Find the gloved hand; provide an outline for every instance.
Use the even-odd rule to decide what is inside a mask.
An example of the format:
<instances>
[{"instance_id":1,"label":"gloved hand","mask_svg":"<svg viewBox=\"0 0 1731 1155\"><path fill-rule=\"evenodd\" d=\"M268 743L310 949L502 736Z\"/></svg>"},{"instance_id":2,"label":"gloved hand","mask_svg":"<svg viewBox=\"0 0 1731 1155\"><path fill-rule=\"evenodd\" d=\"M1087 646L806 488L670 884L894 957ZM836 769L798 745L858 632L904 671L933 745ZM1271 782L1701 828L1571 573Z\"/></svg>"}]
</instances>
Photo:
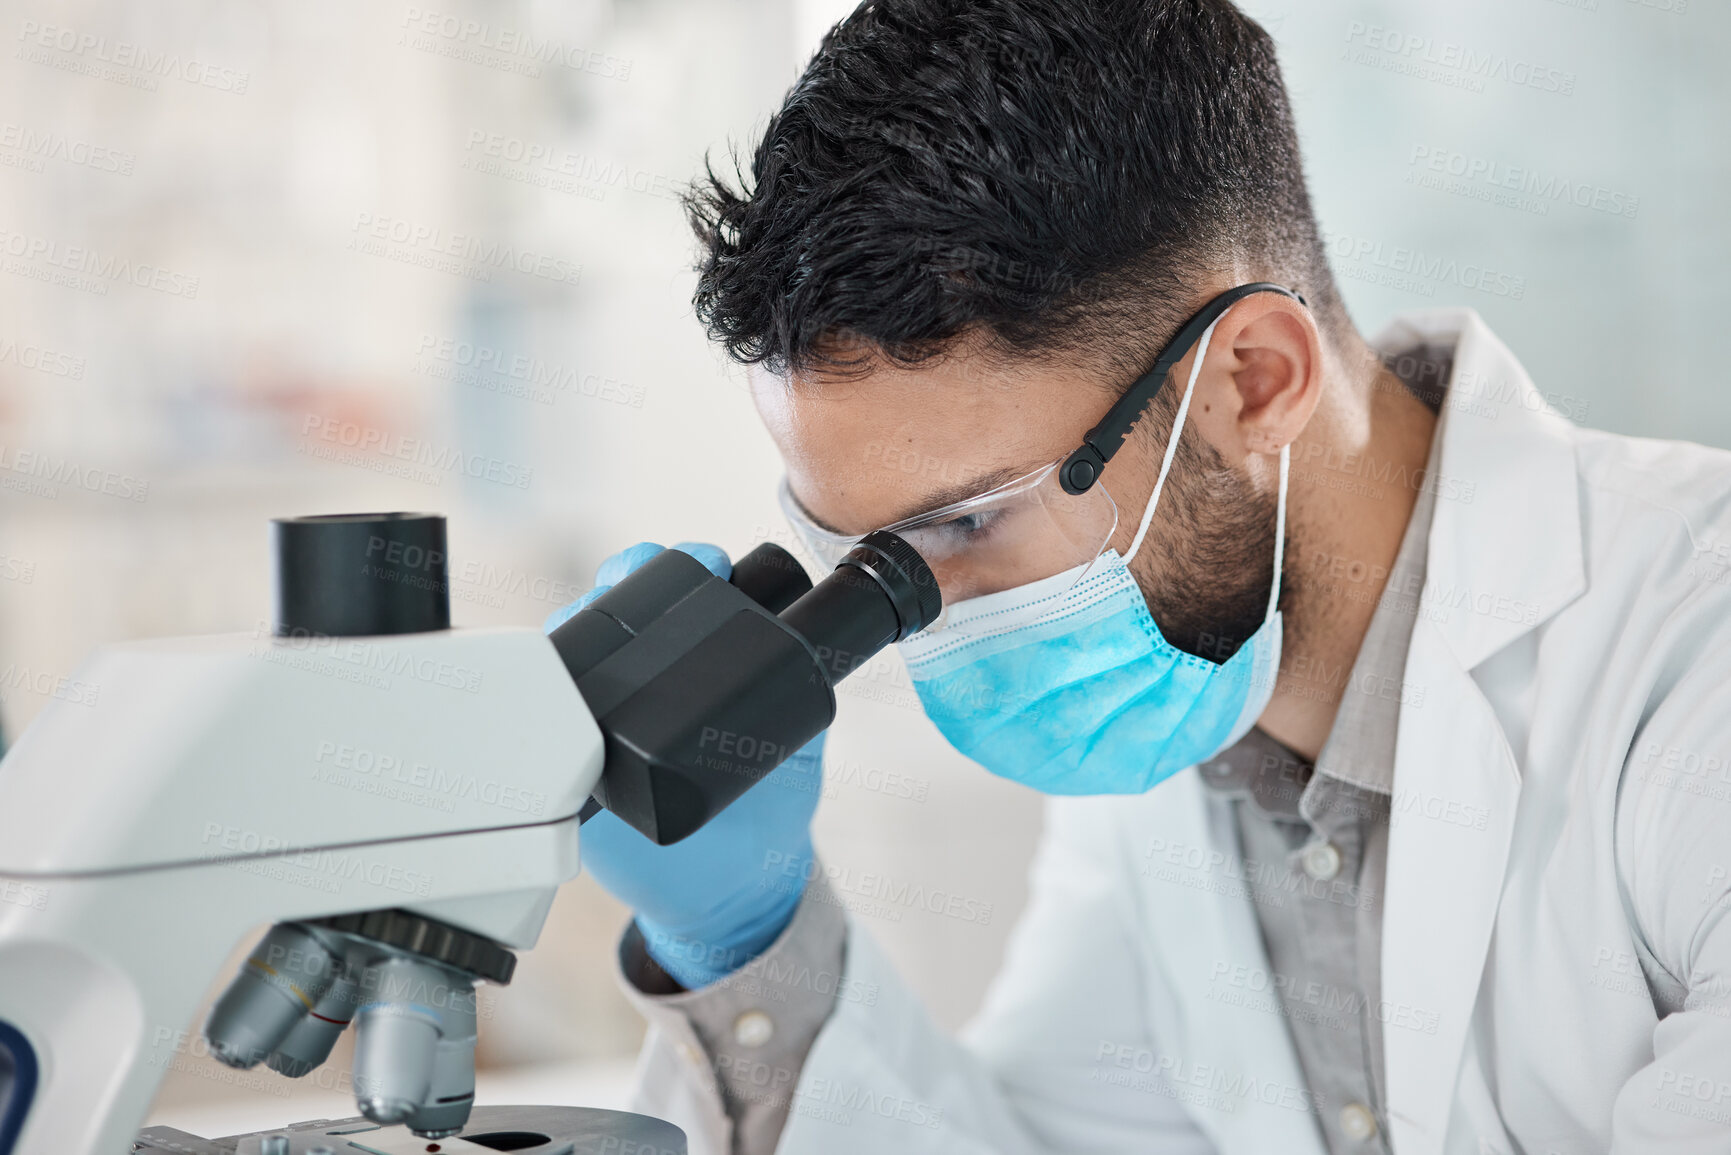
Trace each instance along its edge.
<instances>
[{"instance_id":1,"label":"gloved hand","mask_svg":"<svg viewBox=\"0 0 1731 1155\"><path fill-rule=\"evenodd\" d=\"M659 846L604 809L581 826L581 865L617 898L632 908L650 956L683 987L696 990L728 975L768 948L791 920L801 898L812 861L811 820L821 793L822 733L695 833L672 846ZM664 549L655 543L639 543L603 561L596 575L597 587L549 617L544 628L550 632ZM705 543L682 543L673 547L696 558L720 578L730 577L732 565L722 549Z\"/></svg>"}]
</instances>

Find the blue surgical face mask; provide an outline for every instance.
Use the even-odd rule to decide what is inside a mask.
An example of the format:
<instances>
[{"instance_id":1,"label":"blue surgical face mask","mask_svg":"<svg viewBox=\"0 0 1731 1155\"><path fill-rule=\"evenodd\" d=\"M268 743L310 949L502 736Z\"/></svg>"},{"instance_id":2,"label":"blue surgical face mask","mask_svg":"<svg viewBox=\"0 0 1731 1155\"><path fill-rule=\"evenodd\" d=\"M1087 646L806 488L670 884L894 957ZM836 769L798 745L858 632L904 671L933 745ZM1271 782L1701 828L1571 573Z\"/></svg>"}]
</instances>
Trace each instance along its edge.
<instances>
[{"instance_id":1,"label":"blue surgical face mask","mask_svg":"<svg viewBox=\"0 0 1731 1155\"><path fill-rule=\"evenodd\" d=\"M1128 566L1144 539L1172 462L1212 330L1211 324L1201 339L1156 483L1127 556L1110 549L1089 566L952 606L940 625L899 645L927 714L956 748L994 773L1053 795L1134 794L1220 752L1247 733L1270 700L1280 657L1282 622L1278 609L1289 463L1288 448L1280 450L1273 585L1264 624L1222 665L1180 650L1164 639Z\"/></svg>"}]
</instances>

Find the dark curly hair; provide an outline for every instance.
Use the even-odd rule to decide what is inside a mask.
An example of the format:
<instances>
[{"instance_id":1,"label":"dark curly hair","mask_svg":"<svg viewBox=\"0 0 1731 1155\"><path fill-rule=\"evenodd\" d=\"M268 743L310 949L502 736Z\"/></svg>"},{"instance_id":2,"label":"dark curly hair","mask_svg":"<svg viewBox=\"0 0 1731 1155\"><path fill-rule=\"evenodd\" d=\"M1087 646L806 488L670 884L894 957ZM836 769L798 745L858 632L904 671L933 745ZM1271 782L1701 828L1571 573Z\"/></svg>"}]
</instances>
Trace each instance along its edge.
<instances>
[{"instance_id":1,"label":"dark curly hair","mask_svg":"<svg viewBox=\"0 0 1731 1155\"><path fill-rule=\"evenodd\" d=\"M686 210L702 245L696 314L734 359L782 371L844 372L879 356L908 365L944 352L966 335L984 336L989 349L1015 360L1090 351L1133 373L1202 300L1197 275L1244 266L1248 279L1273 279L1300 290L1332 331L1349 324L1330 275L1308 196L1288 100L1269 35L1226 0L868 0L831 31L766 128L746 177L736 154L731 181L710 167L686 195Z\"/></svg>"}]
</instances>

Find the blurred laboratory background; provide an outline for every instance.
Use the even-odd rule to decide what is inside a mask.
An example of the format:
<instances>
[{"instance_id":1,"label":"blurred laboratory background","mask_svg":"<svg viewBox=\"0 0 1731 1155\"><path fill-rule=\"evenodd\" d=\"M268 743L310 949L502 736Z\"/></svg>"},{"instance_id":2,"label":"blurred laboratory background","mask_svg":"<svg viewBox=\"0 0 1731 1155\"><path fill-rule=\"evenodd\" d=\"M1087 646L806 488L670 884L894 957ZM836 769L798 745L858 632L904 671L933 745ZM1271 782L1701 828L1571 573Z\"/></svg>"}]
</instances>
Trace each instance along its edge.
<instances>
[{"instance_id":1,"label":"blurred laboratory background","mask_svg":"<svg viewBox=\"0 0 1731 1155\"><path fill-rule=\"evenodd\" d=\"M840 0L430 0L360 5L314 0L0 0L6 51L0 70L0 720L14 736L56 695L77 694L77 666L94 646L133 637L256 629L269 612L266 522L271 516L378 509L434 510L450 517L454 610L459 624L534 624L586 587L599 559L636 540L712 540L737 554L765 537L788 543L773 497L779 462L751 409L743 371L716 355L690 312L693 248L677 199L684 181L751 141L829 25L853 6ZM1707 0L1258 0L1247 5L1280 43L1320 217L1347 302L1367 334L1404 310L1462 304L1478 309L1518 354L1553 405L1584 425L1731 447L1731 400L1720 358L1731 245L1730 6ZM893 656L849 682L833 739L816 840L836 868L963 898L964 904L863 903L858 912L945 1024L959 1026L977 1005L1024 899L1024 869L1041 820L1036 798L954 756L925 721ZM511 986L483 996L482 1100L618 1103L643 1026L615 990L609 955L627 914L582 877L565 888L543 940ZM292 1086L265 1071L238 1076L193 1053L168 1076L153 1118L209 1135L352 1111L341 1072Z\"/></svg>"}]
</instances>

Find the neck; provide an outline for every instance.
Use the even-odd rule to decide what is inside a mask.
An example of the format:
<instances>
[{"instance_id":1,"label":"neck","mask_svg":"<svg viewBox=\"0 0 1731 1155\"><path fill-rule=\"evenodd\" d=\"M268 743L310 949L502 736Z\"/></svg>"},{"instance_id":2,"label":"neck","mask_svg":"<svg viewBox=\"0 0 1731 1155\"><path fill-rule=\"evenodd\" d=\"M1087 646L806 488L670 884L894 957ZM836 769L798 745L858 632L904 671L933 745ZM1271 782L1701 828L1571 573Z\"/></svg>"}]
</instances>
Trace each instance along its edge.
<instances>
[{"instance_id":1,"label":"neck","mask_svg":"<svg viewBox=\"0 0 1731 1155\"><path fill-rule=\"evenodd\" d=\"M1291 450L1288 549L1284 568L1282 660L1272 700L1257 722L1265 733L1311 761L1317 758L1333 725L1352 668L1397 555L1416 500L1435 425L1435 416L1360 342L1357 373L1344 368L1330 377L1323 403Z\"/></svg>"}]
</instances>

